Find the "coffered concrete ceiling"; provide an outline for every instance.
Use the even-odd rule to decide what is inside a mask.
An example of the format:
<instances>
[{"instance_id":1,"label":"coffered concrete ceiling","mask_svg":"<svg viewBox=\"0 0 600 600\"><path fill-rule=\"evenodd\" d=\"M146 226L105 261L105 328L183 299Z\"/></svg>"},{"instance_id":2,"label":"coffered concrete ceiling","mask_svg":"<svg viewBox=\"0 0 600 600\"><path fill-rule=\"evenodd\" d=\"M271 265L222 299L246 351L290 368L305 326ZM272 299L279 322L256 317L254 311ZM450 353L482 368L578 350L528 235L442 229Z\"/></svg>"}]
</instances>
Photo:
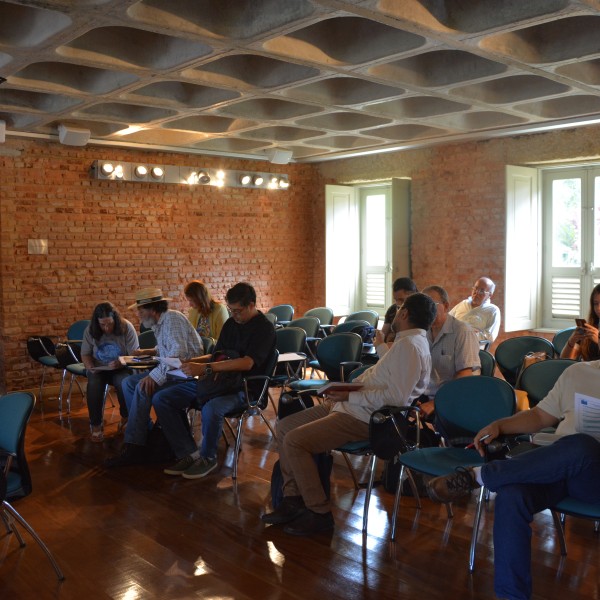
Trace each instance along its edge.
<instances>
[{"instance_id":1,"label":"coffered concrete ceiling","mask_svg":"<svg viewBox=\"0 0 600 600\"><path fill-rule=\"evenodd\" d=\"M12 2L0 0L0 75L7 80L0 85L0 119L6 122L6 134L57 138L58 125L91 130L90 142L263 159L274 149L290 150L295 161L320 161L361 153L544 130L553 127L600 121L600 1L588 0L36 0Z\"/></svg>"}]
</instances>

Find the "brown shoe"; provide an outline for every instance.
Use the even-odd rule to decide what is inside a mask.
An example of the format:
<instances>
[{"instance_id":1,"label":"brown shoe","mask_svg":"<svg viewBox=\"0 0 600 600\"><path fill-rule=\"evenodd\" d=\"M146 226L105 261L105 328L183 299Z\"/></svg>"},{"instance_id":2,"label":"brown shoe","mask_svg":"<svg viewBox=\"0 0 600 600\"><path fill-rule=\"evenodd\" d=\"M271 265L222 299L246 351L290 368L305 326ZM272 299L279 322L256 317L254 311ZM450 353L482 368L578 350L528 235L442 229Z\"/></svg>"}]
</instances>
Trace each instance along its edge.
<instances>
[{"instance_id":1,"label":"brown shoe","mask_svg":"<svg viewBox=\"0 0 600 600\"><path fill-rule=\"evenodd\" d=\"M261 516L261 520L265 523L270 524L282 524L287 523L295 519L303 513L306 509L302 496L285 496L280 505L270 513L266 513Z\"/></svg>"},{"instance_id":2,"label":"brown shoe","mask_svg":"<svg viewBox=\"0 0 600 600\"><path fill-rule=\"evenodd\" d=\"M437 477L430 480L427 484L427 491L430 498L434 501L444 503L449 503L467 495L473 490L481 487L475 478L473 468L457 467L454 473L444 476Z\"/></svg>"}]
</instances>

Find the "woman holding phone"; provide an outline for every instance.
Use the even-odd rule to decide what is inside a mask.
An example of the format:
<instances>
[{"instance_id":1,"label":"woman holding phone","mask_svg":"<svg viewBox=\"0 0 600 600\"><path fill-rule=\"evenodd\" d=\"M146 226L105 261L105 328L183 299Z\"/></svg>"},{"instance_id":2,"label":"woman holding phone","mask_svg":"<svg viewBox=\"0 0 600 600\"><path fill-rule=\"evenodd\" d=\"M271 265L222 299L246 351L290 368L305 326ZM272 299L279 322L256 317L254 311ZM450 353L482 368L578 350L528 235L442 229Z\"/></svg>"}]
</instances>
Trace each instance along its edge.
<instances>
[{"instance_id":1,"label":"woman holding phone","mask_svg":"<svg viewBox=\"0 0 600 600\"><path fill-rule=\"evenodd\" d=\"M576 359L587 361L600 359L599 336L600 308L600 284L597 284L592 291L590 299L590 309L587 322L582 319L576 319L577 327L569 338L561 353L561 358Z\"/></svg>"}]
</instances>

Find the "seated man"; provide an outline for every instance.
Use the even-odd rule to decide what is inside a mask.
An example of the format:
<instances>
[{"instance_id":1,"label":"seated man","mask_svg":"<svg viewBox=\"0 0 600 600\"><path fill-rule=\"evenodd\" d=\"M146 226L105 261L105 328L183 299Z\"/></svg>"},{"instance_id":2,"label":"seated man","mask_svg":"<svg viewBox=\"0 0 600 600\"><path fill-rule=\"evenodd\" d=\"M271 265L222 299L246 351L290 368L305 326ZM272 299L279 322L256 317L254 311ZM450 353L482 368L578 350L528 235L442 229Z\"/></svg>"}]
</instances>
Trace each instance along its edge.
<instances>
[{"instance_id":1,"label":"seated man","mask_svg":"<svg viewBox=\"0 0 600 600\"><path fill-rule=\"evenodd\" d=\"M499 308L490 301L495 289L495 285L493 281L485 276L478 279L473 287L471 296L458 304L451 310L449 314L459 320L467 323L475 329L479 341L492 343L496 338L499 332L501 317Z\"/></svg>"},{"instance_id":2,"label":"seated man","mask_svg":"<svg viewBox=\"0 0 600 600\"><path fill-rule=\"evenodd\" d=\"M402 277L395 280L393 284L393 295L394 303L387 310L384 317L384 321L381 332L382 332L384 341L392 342L396 333L392 331L391 327L397 312L398 308L402 306L407 297L412 294L418 292L417 286L413 280L407 277Z\"/></svg>"},{"instance_id":3,"label":"seated man","mask_svg":"<svg viewBox=\"0 0 600 600\"><path fill-rule=\"evenodd\" d=\"M456 319L449 314L449 298L447 292L442 287L433 285L424 289L423 293L429 296L436 303L437 311L436 318L427 334L431 355L432 369L428 386L419 404L425 417L430 417L435 409L434 398L439 388L449 380L478 374L480 370L479 345L477 337L472 327Z\"/></svg>"},{"instance_id":4,"label":"seated man","mask_svg":"<svg viewBox=\"0 0 600 600\"><path fill-rule=\"evenodd\" d=\"M324 403L288 416L277 424L277 434L283 483L283 500L277 509L261 518L268 524L288 524L283 531L295 535L308 535L333 529L334 524L329 502L323 489L315 462L311 455L329 451L351 441L368 439L370 415L384 405L407 406L424 391L428 381L431 364L426 332L435 318L435 303L427 296L417 293L407 298L393 322L398 333L392 347L379 362L356 379L365 385L360 391L331 393Z\"/></svg>"},{"instance_id":5,"label":"seated man","mask_svg":"<svg viewBox=\"0 0 600 600\"><path fill-rule=\"evenodd\" d=\"M178 460L176 464L163 471L170 475L181 475L185 478L194 479L206 476L217 467L217 448L225 415L243 406L245 401L241 389L241 376L236 388L228 388L226 392L208 399L201 405L202 421L202 442L200 450L186 424L184 410L196 405L198 389L202 390L202 381L192 380L171 388L167 392L153 397L153 405L164 432ZM212 355L205 355L193 359L182 366L182 370L190 376L209 377L217 373L242 373L246 376L264 375L267 363L272 359L275 351L276 337L273 325L256 307L256 292L249 283L238 283L226 292L226 301L231 317L224 323L214 351L237 357L211 363Z\"/></svg>"},{"instance_id":6,"label":"seated man","mask_svg":"<svg viewBox=\"0 0 600 600\"><path fill-rule=\"evenodd\" d=\"M144 371L127 377L122 384L123 395L127 405L129 416L125 430L124 443L120 454L105 461L105 466L113 467L139 463L146 459L146 450L145 446L149 427L150 412L153 399L166 391L170 387L181 382L176 379L169 379L167 374L169 367L166 363L161 363L148 372ZM157 341L156 349L142 349L135 352L136 356L151 354L161 357L178 358L183 361L199 355L203 350L202 341L184 314L168 308L169 298L164 297L161 290L157 288L145 288L136 293L136 303L128 308L137 308L140 319L144 326L153 330Z\"/></svg>"},{"instance_id":7,"label":"seated man","mask_svg":"<svg viewBox=\"0 0 600 600\"><path fill-rule=\"evenodd\" d=\"M493 537L494 543L495 591L498 597L513 600L525 600L532 597L530 527L534 514L553 506L568 496L582 501L596 503L600 502L600 442L590 435L578 431L575 415L575 395L580 394L596 398L600 397L600 361L575 364L565 370L544 400L530 410L519 412L508 418L498 420L485 427L475 435L474 445L483 456L485 446L501 435L507 435L536 432L544 428L557 426L555 442L507 460L496 460L474 469L459 469L451 475L432 479L428 485L429 496L435 501L450 502L483 485L496 493Z\"/></svg>"}]
</instances>

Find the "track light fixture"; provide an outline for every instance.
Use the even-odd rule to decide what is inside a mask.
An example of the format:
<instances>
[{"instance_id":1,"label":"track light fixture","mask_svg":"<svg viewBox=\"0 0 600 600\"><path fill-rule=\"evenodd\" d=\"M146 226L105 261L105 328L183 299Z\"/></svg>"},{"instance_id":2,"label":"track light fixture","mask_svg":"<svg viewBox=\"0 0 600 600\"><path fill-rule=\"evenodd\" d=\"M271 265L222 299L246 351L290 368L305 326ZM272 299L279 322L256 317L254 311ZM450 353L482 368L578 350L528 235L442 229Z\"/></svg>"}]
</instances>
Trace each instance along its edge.
<instances>
[{"instance_id":1,"label":"track light fixture","mask_svg":"<svg viewBox=\"0 0 600 600\"><path fill-rule=\"evenodd\" d=\"M94 179L128 181L140 183L179 184L198 186L208 186L220 188L227 187L245 187L249 189L268 189L272 190L285 189L289 186L288 176L283 174L276 174L264 172L253 172L180 166L165 166L136 163L95 160L91 168L91 175Z\"/></svg>"}]
</instances>

